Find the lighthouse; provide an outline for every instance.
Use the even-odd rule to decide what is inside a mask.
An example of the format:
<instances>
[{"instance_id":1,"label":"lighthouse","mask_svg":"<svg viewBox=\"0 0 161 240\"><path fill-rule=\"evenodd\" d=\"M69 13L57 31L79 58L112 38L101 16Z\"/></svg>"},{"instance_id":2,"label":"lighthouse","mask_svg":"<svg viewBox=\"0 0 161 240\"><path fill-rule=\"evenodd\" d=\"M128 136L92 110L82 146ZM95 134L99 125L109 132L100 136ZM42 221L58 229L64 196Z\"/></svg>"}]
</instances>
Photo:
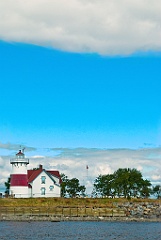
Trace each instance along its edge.
<instances>
[{"instance_id":1,"label":"lighthouse","mask_svg":"<svg viewBox=\"0 0 161 240\"><path fill-rule=\"evenodd\" d=\"M15 156L15 158L10 159L10 162L12 166L11 180L10 183L10 195L15 197L16 198L27 198L29 197L28 188L28 181L27 170L27 166L29 163L29 159L25 158L24 149L22 150L20 149L18 153Z\"/></svg>"}]
</instances>

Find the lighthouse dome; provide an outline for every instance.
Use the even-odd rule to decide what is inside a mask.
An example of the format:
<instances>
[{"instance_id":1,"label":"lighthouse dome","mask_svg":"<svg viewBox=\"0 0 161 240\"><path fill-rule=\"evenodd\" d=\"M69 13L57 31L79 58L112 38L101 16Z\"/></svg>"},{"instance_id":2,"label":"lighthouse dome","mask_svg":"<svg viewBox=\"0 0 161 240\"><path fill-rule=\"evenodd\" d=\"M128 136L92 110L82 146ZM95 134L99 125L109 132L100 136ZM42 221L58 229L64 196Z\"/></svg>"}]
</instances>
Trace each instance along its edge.
<instances>
[{"instance_id":1,"label":"lighthouse dome","mask_svg":"<svg viewBox=\"0 0 161 240\"><path fill-rule=\"evenodd\" d=\"M16 155L17 158L24 158L24 154L20 149L19 151Z\"/></svg>"}]
</instances>

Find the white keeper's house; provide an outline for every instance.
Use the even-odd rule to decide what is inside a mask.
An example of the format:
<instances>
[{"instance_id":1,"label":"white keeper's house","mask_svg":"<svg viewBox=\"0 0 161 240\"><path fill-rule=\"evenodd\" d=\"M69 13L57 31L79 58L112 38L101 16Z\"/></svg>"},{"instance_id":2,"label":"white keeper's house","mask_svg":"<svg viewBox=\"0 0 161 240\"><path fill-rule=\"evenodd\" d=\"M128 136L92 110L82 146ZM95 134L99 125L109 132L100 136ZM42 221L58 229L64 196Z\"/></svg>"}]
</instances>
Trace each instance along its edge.
<instances>
[{"instance_id":1,"label":"white keeper's house","mask_svg":"<svg viewBox=\"0 0 161 240\"><path fill-rule=\"evenodd\" d=\"M19 150L15 157L10 160L11 166L12 164L12 169L10 185L10 195L16 198L27 198L48 197L60 197L61 191L61 179L59 171L47 170L43 169L43 165L39 165L39 168L38 168L31 170L27 170L27 166L29 163L29 159L25 157L24 150Z\"/></svg>"}]
</instances>

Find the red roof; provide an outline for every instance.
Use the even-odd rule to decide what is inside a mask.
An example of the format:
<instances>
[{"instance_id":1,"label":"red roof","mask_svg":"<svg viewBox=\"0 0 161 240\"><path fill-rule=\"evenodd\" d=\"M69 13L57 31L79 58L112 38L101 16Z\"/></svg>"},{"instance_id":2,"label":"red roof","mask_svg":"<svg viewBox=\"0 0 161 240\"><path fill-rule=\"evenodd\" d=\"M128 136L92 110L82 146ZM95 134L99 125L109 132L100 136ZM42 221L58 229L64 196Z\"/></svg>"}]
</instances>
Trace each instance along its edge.
<instances>
[{"instance_id":1,"label":"red roof","mask_svg":"<svg viewBox=\"0 0 161 240\"><path fill-rule=\"evenodd\" d=\"M10 185L13 186L28 186L28 182L27 175L25 174L11 174L11 181Z\"/></svg>"},{"instance_id":2,"label":"red roof","mask_svg":"<svg viewBox=\"0 0 161 240\"><path fill-rule=\"evenodd\" d=\"M38 169L34 170L28 170L28 182L32 182L43 170L44 169Z\"/></svg>"},{"instance_id":3,"label":"red roof","mask_svg":"<svg viewBox=\"0 0 161 240\"><path fill-rule=\"evenodd\" d=\"M44 169L40 168L39 169L33 170L28 170L28 181L29 183L33 181ZM61 179L59 171L45 170L46 172L58 178L59 178L59 183L61 183Z\"/></svg>"},{"instance_id":4,"label":"red roof","mask_svg":"<svg viewBox=\"0 0 161 240\"><path fill-rule=\"evenodd\" d=\"M45 171L52 175L57 177L58 179L59 177L59 183L61 183L62 182L61 177L59 171L55 171L54 169L54 171L50 170Z\"/></svg>"},{"instance_id":5,"label":"red roof","mask_svg":"<svg viewBox=\"0 0 161 240\"><path fill-rule=\"evenodd\" d=\"M19 152L15 155L24 155L24 154L20 149Z\"/></svg>"}]
</instances>

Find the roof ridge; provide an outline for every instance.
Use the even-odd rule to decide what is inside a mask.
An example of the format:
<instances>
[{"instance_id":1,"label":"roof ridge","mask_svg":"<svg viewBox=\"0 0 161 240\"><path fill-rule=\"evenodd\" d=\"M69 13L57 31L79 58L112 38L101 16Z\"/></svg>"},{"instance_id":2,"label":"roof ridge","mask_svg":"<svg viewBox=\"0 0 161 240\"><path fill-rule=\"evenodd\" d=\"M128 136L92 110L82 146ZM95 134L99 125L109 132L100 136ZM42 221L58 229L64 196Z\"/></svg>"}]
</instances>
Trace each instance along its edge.
<instances>
[{"instance_id":1,"label":"roof ridge","mask_svg":"<svg viewBox=\"0 0 161 240\"><path fill-rule=\"evenodd\" d=\"M39 169L41 168L37 169L32 169L27 171L32 171L32 174L29 176L28 181L29 182L33 181L44 169ZM33 177L34 173L36 173L35 176L34 175Z\"/></svg>"}]
</instances>

